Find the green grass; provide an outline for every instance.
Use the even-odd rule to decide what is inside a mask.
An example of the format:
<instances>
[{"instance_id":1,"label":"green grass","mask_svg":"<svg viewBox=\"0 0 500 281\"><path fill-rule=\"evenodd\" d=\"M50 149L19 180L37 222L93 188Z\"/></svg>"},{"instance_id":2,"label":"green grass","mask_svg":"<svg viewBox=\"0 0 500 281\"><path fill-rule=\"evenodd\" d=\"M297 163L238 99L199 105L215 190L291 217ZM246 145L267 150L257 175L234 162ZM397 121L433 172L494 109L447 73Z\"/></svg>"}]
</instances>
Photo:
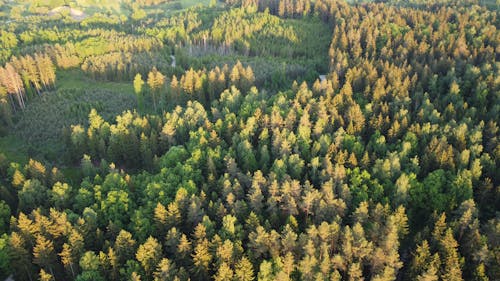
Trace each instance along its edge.
<instances>
[{"instance_id":1,"label":"green grass","mask_svg":"<svg viewBox=\"0 0 500 281\"><path fill-rule=\"evenodd\" d=\"M149 17L155 17L155 20L158 20L164 17L169 17L186 10L194 6L200 6L208 7L210 3L210 0L182 0L178 1L173 1L164 3L157 5L142 7L147 13Z\"/></svg>"},{"instance_id":2,"label":"green grass","mask_svg":"<svg viewBox=\"0 0 500 281\"><path fill-rule=\"evenodd\" d=\"M122 5L121 1L114 1L108 0L103 1L81 0L77 0L73 2L76 2L77 7L80 7L84 8L84 12L88 14L89 15L91 15L98 12L109 12L118 14L122 14L124 9L122 9Z\"/></svg>"},{"instance_id":3,"label":"green grass","mask_svg":"<svg viewBox=\"0 0 500 281\"><path fill-rule=\"evenodd\" d=\"M57 76L57 90L74 89L87 89L104 90L108 90L116 92L123 94L133 95L133 86L132 82L120 82L100 81L96 81L88 77L84 72L79 69L71 69L73 70L62 71L58 71Z\"/></svg>"},{"instance_id":4,"label":"green grass","mask_svg":"<svg viewBox=\"0 0 500 281\"><path fill-rule=\"evenodd\" d=\"M0 154L4 154L11 162L16 162L22 164L27 164L29 159L27 147L24 141L15 136L11 134L4 137L0 137Z\"/></svg>"},{"instance_id":5,"label":"green grass","mask_svg":"<svg viewBox=\"0 0 500 281\"><path fill-rule=\"evenodd\" d=\"M210 0L182 0L180 1L179 1L184 9L197 5L201 4L202 5L207 6L210 4Z\"/></svg>"}]
</instances>

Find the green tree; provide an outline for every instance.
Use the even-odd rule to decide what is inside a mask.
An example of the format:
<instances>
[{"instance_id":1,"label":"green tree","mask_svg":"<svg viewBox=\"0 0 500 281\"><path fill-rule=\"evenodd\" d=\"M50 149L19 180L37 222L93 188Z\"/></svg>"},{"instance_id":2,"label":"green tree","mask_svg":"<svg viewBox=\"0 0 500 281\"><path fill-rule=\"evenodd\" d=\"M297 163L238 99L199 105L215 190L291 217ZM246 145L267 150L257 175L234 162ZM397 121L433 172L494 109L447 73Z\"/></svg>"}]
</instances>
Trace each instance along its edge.
<instances>
[{"instance_id":1,"label":"green tree","mask_svg":"<svg viewBox=\"0 0 500 281\"><path fill-rule=\"evenodd\" d=\"M52 204L56 207L60 209L65 209L69 206L71 205L72 192L72 188L66 183L64 183L56 182L52 188L50 192L50 199Z\"/></svg>"},{"instance_id":2,"label":"green tree","mask_svg":"<svg viewBox=\"0 0 500 281\"><path fill-rule=\"evenodd\" d=\"M9 238L6 234L2 234L0 237L0 276L6 276L11 273L12 268L10 267L11 255L11 254L9 250Z\"/></svg>"},{"instance_id":3,"label":"green tree","mask_svg":"<svg viewBox=\"0 0 500 281\"><path fill-rule=\"evenodd\" d=\"M0 234L2 234L8 232L10 223L11 211L10 207L2 200L0 200Z\"/></svg>"}]
</instances>

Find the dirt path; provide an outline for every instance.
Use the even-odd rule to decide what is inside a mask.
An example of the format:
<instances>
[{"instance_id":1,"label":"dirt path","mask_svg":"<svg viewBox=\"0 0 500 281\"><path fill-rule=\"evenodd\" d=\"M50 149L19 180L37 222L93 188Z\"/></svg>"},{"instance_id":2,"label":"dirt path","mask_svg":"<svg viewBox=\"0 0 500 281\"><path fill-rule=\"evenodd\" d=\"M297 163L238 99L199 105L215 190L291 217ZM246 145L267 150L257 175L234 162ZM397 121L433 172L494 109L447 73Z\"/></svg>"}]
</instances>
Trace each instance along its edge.
<instances>
[{"instance_id":1,"label":"dirt path","mask_svg":"<svg viewBox=\"0 0 500 281\"><path fill-rule=\"evenodd\" d=\"M59 13L59 14L66 10L69 10L69 13L73 20L80 21L84 20L87 16L84 12L76 9L74 9L68 6L61 6L51 10L48 14L48 16L52 16Z\"/></svg>"}]
</instances>

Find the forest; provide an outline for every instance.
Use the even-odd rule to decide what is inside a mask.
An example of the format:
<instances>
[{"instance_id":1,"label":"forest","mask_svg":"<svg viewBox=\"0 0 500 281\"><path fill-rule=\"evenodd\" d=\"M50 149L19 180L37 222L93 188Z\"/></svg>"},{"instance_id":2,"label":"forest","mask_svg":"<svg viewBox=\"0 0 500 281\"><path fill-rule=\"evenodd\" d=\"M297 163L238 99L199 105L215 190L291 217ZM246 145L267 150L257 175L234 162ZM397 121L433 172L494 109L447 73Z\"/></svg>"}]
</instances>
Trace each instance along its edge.
<instances>
[{"instance_id":1,"label":"forest","mask_svg":"<svg viewBox=\"0 0 500 281\"><path fill-rule=\"evenodd\" d=\"M0 0L0 280L33 281L103 281L107 280L156 281L260 281L341 280L500 281L500 0L116 0Z\"/></svg>"}]
</instances>

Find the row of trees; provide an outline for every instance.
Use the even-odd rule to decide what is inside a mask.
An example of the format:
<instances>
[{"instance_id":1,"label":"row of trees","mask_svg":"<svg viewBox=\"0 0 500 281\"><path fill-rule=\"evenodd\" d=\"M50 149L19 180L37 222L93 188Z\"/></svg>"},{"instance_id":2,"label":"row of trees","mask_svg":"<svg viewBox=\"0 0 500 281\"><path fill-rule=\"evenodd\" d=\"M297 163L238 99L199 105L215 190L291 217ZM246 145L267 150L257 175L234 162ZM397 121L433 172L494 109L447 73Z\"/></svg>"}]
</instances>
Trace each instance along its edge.
<instances>
[{"instance_id":1,"label":"row of trees","mask_svg":"<svg viewBox=\"0 0 500 281\"><path fill-rule=\"evenodd\" d=\"M13 57L10 62L5 65L5 67L0 67L0 92L3 100L8 100L12 109L24 109L26 101L28 98L29 94L33 95L35 91L39 96L43 90L44 91L54 87L56 78L55 68L51 59L47 55L41 54L35 54L34 57L27 55L19 58Z\"/></svg>"},{"instance_id":2,"label":"row of trees","mask_svg":"<svg viewBox=\"0 0 500 281\"><path fill-rule=\"evenodd\" d=\"M197 71L190 69L183 74L179 79L174 75L171 80L170 85L170 89L172 97L181 101L184 100L197 100L204 104L208 104L212 101L217 100L219 96L224 90L234 86L244 92L249 91L252 86L254 86L255 79L253 71L250 66L244 67L239 60L231 69L226 64L222 68L216 67L208 72L205 70Z\"/></svg>"},{"instance_id":3,"label":"row of trees","mask_svg":"<svg viewBox=\"0 0 500 281\"><path fill-rule=\"evenodd\" d=\"M286 18L301 18L313 15L319 15L324 20L328 21L330 17L331 12L330 8L338 5L342 5L346 2L335 0L319 0L315 1L307 0L225 0L224 2L230 5L240 6L250 11L257 10L261 12L268 10L271 14Z\"/></svg>"},{"instance_id":4,"label":"row of trees","mask_svg":"<svg viewBox=\"0 0 500 281\"><path fill-rule=\"evenodd\" d=\"M81 69L91 77L96 80L115 81L130 81L134 78L136 73L147 73L151 69L151 65L156 65L159 69L163 69L167 70L171 67L170 58L158 53L144 52L135 53L123 52L114 52L96 56L91 56L85 59L81 65Z\"/></svg>"},{"instance_id":5,"label":"row of trees","mask_svg":"<svg viewBox=\"0 0 500 281\"><path fill-rule=\"evenodd\" d=\"M145 83L140 73L136 74L133 81L134 89L138 99L141 109L143 108L144 98L149 96L152 100L155 111L158 103L161 103L163 108L166 103L183 104L190 100L196 100L206 105L213 101L217 100L220 94L226 89L234 86L247 93L254 84L255 80L253 71L250 66L244 67L240 61L239 61L230 69L226 63L221 69L217 66L209 71L205 69L196 71L192 67L178 78L174 75L168 79L159 71L154 67L145 78L148 86L148 89L142 88Z\"/></svg>"}]
</instances>

